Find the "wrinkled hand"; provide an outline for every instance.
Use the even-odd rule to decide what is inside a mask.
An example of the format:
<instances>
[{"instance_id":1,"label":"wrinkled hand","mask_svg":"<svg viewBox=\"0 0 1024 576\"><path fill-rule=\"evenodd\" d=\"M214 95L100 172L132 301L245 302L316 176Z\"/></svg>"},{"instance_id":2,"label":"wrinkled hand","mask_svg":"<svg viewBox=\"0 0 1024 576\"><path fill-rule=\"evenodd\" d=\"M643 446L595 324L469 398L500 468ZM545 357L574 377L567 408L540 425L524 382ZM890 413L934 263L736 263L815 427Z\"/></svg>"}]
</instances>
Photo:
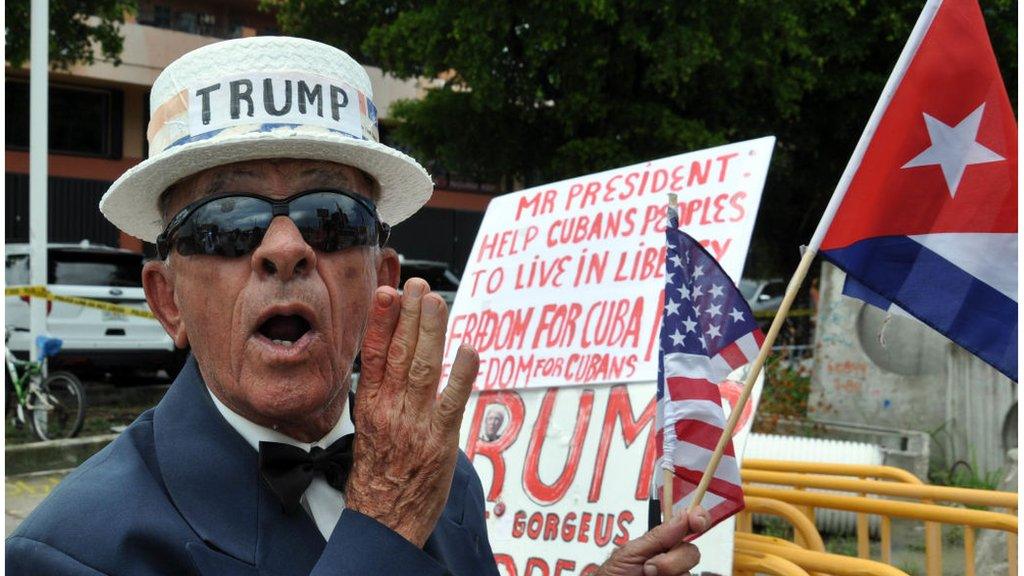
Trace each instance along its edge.
<instances>
[{"instance_id":1,"label":"wrinkled hand","mask_svg":"<svg viewBox=\"0 0 1024 576\"><path fill-rule=\"evenodd\" d=\"M658 526L636 539L629 542L617 549L601 567L598 573L601 576L676 576L686 574L700 561L700 554L695 545L681 541L687 535L705 532L710 523L710 518L705 510L699 507L696 511L675 516L669 522Z\"/></svg>"},{"instance_id":2,"label":"wrinkled hand","mask_svg":"<svg viewBox=\"0 0 1024 576\"><path fill-rule=\"evenodd\" d=\"M468 347L459 347L447 386L438 398L437 393L447 321L447 307L441 297L430 292L426 281L414 278L407 282L402 296L390 287L379 287L374 295L362 351L362 370L356 394L354 460L346 488L346 506L379 521L420 547L425 543L445 507L456 462L461 419L478 370L479 360L475 351Z\"/></svg>"}]
</instances>

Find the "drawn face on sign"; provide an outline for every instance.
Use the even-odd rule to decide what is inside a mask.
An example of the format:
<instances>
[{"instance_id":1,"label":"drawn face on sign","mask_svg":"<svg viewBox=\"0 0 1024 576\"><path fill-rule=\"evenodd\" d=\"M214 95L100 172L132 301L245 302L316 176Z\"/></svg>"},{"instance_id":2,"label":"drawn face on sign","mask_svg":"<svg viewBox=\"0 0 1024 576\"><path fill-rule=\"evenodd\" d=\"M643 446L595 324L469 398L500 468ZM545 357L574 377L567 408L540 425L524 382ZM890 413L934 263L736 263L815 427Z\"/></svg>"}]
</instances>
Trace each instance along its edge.
<instances>
[{"instance_id":1,"label":"drawn face on sign","mask_svg":"<svg viewBox=\"0 0 1024 576\"><path fill-rule=\"evenodd\" d=\"M480 438L485 441L494 441L500 438L503 426L507 418L505 410L501 407L493 406L488 411L485 416Z\"/></svg>"}]
</instances>

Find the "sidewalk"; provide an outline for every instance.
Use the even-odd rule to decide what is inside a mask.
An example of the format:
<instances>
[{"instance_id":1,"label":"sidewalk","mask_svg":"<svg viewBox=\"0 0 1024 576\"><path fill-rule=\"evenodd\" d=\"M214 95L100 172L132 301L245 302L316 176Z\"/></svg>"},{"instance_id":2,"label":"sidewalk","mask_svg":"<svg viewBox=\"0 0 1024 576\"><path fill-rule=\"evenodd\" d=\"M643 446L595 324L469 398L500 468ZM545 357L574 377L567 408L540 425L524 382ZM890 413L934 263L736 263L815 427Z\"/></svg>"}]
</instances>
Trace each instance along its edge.
<instances>
[{"instance_id":1,"label":"sidewalk","mask_svg":"<svg viewBox=\"0 0 1024 576\"><path fill-rule=\"evenodd\" d=\"M16 476L9 476L5 478L5 537L9 535L60 482L71 470L54 471L28 474Z\"/></svg>"}]
</instances>

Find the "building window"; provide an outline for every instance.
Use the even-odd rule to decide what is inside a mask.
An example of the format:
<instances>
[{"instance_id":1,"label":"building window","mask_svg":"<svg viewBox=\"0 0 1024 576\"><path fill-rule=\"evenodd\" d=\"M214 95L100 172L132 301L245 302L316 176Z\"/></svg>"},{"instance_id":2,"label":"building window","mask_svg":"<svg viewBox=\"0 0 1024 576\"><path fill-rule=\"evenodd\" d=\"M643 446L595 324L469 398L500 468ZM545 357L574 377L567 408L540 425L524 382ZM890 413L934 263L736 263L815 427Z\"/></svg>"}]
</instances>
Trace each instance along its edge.
<instances>
[{"instance_id":1,"label":"building window","mask_svg":"<svg viewBox=\"0 0 1024 576\"><path fill-rule=\"evenodd\" d=\"M156 5L153 9L153 16L152 25L156 27L165 28L171 28L172 14L171 7L166 5Z\"/></svg>"},{"instance_id":2,"label":"building window","mask_svg":"<svg viewBox=\"0 0 1024 576\"><path fill-rule=\"evenodd\" d=\"M49 91L49 152L54 153L118 158L122 156L123 124L123 92L116 90L51 84ZM7 116L5 121L6 135L5 147L15 149L29 149L29 82L7 78L5 85Z\"/></svg>"}]
</instances>

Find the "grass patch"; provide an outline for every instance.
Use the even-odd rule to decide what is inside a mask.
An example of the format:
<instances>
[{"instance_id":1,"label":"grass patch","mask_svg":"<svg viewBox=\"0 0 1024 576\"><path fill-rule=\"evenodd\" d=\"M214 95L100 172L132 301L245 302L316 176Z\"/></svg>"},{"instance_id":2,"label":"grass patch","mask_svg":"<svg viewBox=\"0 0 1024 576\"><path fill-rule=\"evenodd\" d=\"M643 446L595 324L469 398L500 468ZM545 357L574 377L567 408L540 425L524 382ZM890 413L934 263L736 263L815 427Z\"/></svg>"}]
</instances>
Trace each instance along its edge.
<instances>
[{"instance_id":1,"label":"grass patch","mask_svg":"<svg viewBox=\"0 0 1024 576\"><path fill-rule=\"evenodd\" d=\"M935 484L955 487L976 489L995 490L999 488L1001 480L1005 474L1004 470L1000 469L987 472L978 472L977 466L960 459L948 470L932 470L930 476L931 482Z\"/></svg>"},{"instance_id":2,"label":"grass patch","mask_svg":"<svg viewBox=\"0 0 1024 576\"><path fill-rule=\"evenodd\" d=\"M858 549L857 537L852 535L838 535L829 537L824 541L827 552L852 557L857 557Z\"/></svg>"}]
</instances>

